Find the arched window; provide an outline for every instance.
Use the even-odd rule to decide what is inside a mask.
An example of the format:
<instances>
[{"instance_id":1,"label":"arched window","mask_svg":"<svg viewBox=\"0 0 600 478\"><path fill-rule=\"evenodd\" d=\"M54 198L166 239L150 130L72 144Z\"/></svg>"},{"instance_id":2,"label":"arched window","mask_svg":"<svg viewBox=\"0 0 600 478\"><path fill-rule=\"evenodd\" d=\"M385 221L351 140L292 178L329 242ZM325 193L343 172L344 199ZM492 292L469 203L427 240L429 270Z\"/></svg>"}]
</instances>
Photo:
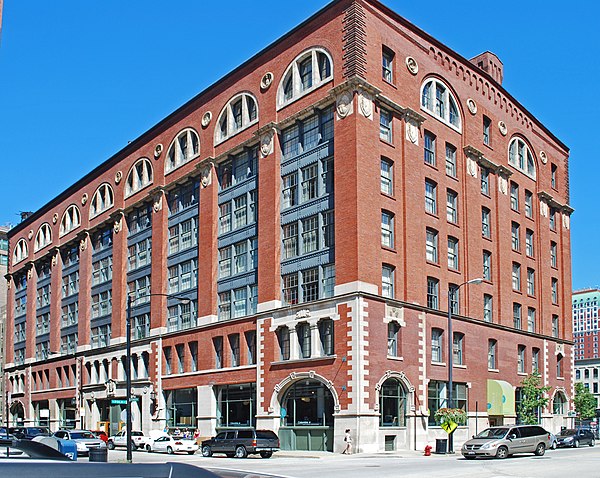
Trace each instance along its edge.
<instances>
[{"instance_id":1,"label":"arched window","mask_svg":"<svg viewBox=\"0 0 600 478\"><path fill-rule=\"evenodd\" d=\"M385 381L381 387L379 400L380 412L380 427L401 427L406 426L406 419L407 401L406 392L403 386L397 378L390 378Z\"/></svg>"},{"instance_id":2,"label":"arched window","mask_svg":"<svg viewBox=\"0 0 600 478\"><path fill-rule=\"evenodd\" d=\"M81 222L81 218L79 210L76 205L70 205L67 209L63 215L60 226L59 230L59 234L61 237L69 232L74 229L80 226Z\"/></svg>"},{"instance_id":3,"label":"arched window","mask_svg":"<svg viewBox=\"0 0 600 478\"><path fill-rule=\"evenodd\" d=\"M46 246L52 242L52 237L51 228L48 223L43 223L40 227L36 235L34 246L34 253L42 249Z\"/></svg>"},{"instance_id":4,"label":"arched window","mask_svg":"<svg viewBox=\"0 0 600 478\"><path fill-rule=\"evenodd\" d=\"M422 84L421 95L421 108L425 110L438 119L460 132L461 130L461 119L457 102L454 96L446 85L438 79L430 78Z\"/></svg>"},{"instance_id":5,"label":"arched window","mask_svg":"<svg viewBox=\"0 0 600 478\"><path fill-rule=\"evenodd\" d=\"M197 133L193 129L189 128L180 132L171 144L168 150L165 166L165 173L168 173L176 169L182 165L188 162L199 154L199 138Z\"/></svg>"},{"instance_id":6,"label":"arched window","mask_svg":"<svg viewBox=\"0 0 600 478\"><path fill-rule=\"evenodd\" d=\"M149 185L153 182L153 171L151 163L147 158L140 158L131 169L128 175L125 187L125 197L128 197Z\"/></svg>"},{"instance_id":7,"label":"arched window","mask_svg":"<svg viewBox=\"0 0 600 478\"><path fill-rule=\"evenodd\" d=\"M28 248L27 243L24 239L20 239L17 243L13 252L13 264L20 262L25 259L28 255Z\"/></svg>"},{"instance_id":8,"label":"arched window","mask_svg":"<svg viewBox=\"0 0 600 478\"><path fill-rule=\"evenodd\" d=\"M217 144L258 122L258 109L257 102L253 95L246 93L240 93L232 98L223 109L219 117L215 134L215 144Z\"/></svg>"},{"instance_id":9,"label":"arched window","mask_svg":"<svg viewBox=\"0 0 600 478\"><path fill-rule=\"evenodd\" d=\"M333 78L333 64L330 55L323 48L314 48L304 52L295 59L288 67L279 86L278 93L278 106L282 107L291 102L305 95L319 87Z\"/></svg>"},{"instance_id":10,"label":"arched window","mask_svg":"<svg viewBox=\"0 0 600 478\"><path fill-rule=\"evenodd\" d=\"M509 147L509 163L533 179L536 179L536 173L533 155L527 144L520 138L516 137L511 140Z\"/></svg>"},{"instance_id":11,"label":"arched window","mask_svg":"<svg viewBox=\"0 0 600 478\"><path fill-rule=\"evenodd\" d=\"M105 183L100 185L94 194L90 204L90 219L95 217L104 211L110 208L114 205L114 195L113 191L111 187L108 183Z\"/></svg>"},{"instance_id":12,"label":"arched window","mask_svg":"<svg viewBox=\"0 0 600 478\"><path fill-rule=\"evenodd\" d=\"M565 396L561 391L557 391L554 397L552 406L553 410L553 414L558 415L563 415L566 413L566 409L567 401Z\"/></svg>"},{"instance_id":13,"label":"arched window","mask_svg":"<svg viewBox=\"0 0 600 478\"><path fill-rule=\"evenodd\" d=\"M334 400L331 392L322 382L312 379L301 379L292 384L287 390L283 396L281 402L282 409L286 412L281 414L281 425L287 427L314 427L333 426Z\"/></svg>"}]
</instances>

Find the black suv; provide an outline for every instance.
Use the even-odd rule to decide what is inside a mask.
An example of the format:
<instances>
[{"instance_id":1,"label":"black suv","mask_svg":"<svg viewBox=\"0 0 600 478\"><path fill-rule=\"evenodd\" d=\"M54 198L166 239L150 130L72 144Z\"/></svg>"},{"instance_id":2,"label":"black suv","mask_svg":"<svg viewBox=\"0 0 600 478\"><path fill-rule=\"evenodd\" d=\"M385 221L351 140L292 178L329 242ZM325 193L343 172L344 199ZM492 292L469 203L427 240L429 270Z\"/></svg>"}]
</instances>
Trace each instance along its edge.
<instances>
[{"instance_id":1,"label":"black suv","mask_svg":"<svg viewBox=\"0 0 600 478\"><path fill-rule=\"evenodd\" d=\"M595 445L595 438L593 432L588 429L564 429L556 436L557 440L557 445L560 447L572 447L577 448L581 445L587 445L591 447Z\"/></svg>"},{"instance_id":2,"label":"black suv","mask_svg":"<svg viewBox=\"0 0 600 478\"><path fill-rule=\"evenodd\" d=\"M249 454L260 454L262 458L270 458L274 452L278 451L280 444L278 436L272 431L268 430L239 429L237 430L229 430L218 433L216 437L203 441L201 446L202 456L209 457L216 453L223 453L230 457L245 458Z\"/></svg>"},{"instance_id":3,"label":"black suv","mask_svg":"<svg viewBox=\"0 0 600 478\"><path fill-rule=\"evenodd\" d=\"M48 428L39 426L40 427L15 427L9 429L9 433L18 439L25 440L31 440L37 436L50 436L50 432Z\"/></svg>"}]
</instances>

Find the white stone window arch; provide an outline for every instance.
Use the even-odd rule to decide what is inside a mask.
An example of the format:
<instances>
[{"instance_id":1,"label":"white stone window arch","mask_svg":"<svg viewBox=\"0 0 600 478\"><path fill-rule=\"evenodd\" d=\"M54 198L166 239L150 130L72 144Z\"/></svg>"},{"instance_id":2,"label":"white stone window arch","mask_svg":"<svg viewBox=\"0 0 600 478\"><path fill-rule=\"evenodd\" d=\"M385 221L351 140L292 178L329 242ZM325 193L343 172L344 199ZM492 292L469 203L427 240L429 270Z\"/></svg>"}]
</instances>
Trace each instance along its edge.
<instances>
[{"instance_id":1,"label":"white stone window arch","mask_svg":"<svg viewBox=\"0 0 600 478\"><path fill-rule=\"evenodd\" d=\"M153 181L153 169L150 161L146 158L141 158L132 167L128 175L125 186L125 197L128 197L150 185Z\"/></svg>"},{"instance_id":2,"label":"white stone window arch","mask_svg":"<svg viewBox=\"0 0 600 478\"><path fill-rule=\"evenodd\" d=\"M215 145L220 143L232 136L258 122L258 104L255 97L251 94L246 92L242 92L234 96L226 105L220 113L215 132Z\"/></svg>"},{"instance_id":3,"label":"white stone window arch","mask_svg":"<svg viewBox=\"0 0 600 478\"><path fill-rule=\"evenodd\" d=\"M24 239L20 239L17 243L13 252L13 264L20 262L25 259L28 255L28 248L27 243Z\"/></svg>"},{"instance_id":4,"label":"white stone window arch","mask_svg":"<svg viewBox=\"0 0 600 478\"><path fill-rule=\"evenodd\" d=\"M536 178L536 173L535 160L532 152L527 143L522 138L517 136L511 139L508 152L509 158L509 164L516 168L528 176L535 180Z\"/></svg>"},{"instance_id":5,"label":"white stone window arch","mask_svg":"<svg viewBox=\"0 0 600 478\"><path fill-rule=\"evenodd\" d=\"M70 205L67 209L63 215L60 226L59 231L59 236L63 236L72 230L80 226L81 222L81 217L79 209L74 205Z\"/></svg>"},{"instance_id":6,"label":"white stone window arch","mask_svg":"<svg viewBox=\"0 0 600 478\"><path fill-rule=\"evenodd\" d=\"M165 165L165 174L166 174L176 169L182 165L188 162L200 154L200 146L199 137L196 131L191 128L186 128L177 134L176 138L172 142L167 153Z\"/></svg>"},{"instance_id":7,"label":"white stone window arch","mask_svg":"<svg viewBox=\"0 0 600 478\"><path fill-rule=\"evenodd\" d=\"M50 225L47 223L43 223L40 227L37 232L34 244L34 253L42 249L52 242L52 233Z\"/></svg>"},{"instance_id":8,"label":"white stone window arch","mask_svg":"<svg viewBox=\"0 0 600 478\"><path fill-rule=\"evenodd\" d=\"M421 85L421 109L427 112L460 133L462 129L462 123L460 111L457 100L447 85L437 78L429 78Z\"/></svg>"},{"instance_id":9,"label":"white stone window arch","mask_svg":"<svg viewBox=\"0 0 600 478\"><path fill-rule=\"evenodd\" d=\"M315 47L303 52L289 65L284 74L278 88L278 109L292 102L318 88L327 82L333 79L333 62L329 53L323 48Z\"/></svg>"},{"instance_id":10,"label":"white stone window arch","mask_svg":"<svg viewBox=\"0 0 600 478\"><path fill-rule=\"evenodd\" d=\"M114 204L114 194L111 186L107 183L102 183L98 188L94 194L90 203L90 219L96 217L101 213L111 208Z\"/></svg>"}]
</instances>

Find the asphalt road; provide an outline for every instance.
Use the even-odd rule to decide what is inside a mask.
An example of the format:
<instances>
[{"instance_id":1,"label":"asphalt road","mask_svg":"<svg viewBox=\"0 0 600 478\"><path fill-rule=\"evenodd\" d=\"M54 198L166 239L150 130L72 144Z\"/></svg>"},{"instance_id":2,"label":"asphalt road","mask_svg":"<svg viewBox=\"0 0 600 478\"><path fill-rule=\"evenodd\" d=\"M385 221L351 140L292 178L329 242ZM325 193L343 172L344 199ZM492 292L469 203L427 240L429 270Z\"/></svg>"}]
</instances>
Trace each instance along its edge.
<instances>
[{"instance_id":1,"label":"asphalt road","mask_svg":"<svg viewBox=\"0 0 600 478\"><path fill-rule=\"evenodd\" d=\"M205 458L198 453L192 456L185 454L169 455L137 451L133 453L133 461L139 463L176 461L192 464L210 469L233 470L294 478L339 477L347 478L370 477L382 478L393 477L496 478L600 478L600 446L575 449L560 449L548 452L542 457L527 455L511 457L504 460L480 459L467 461L459 455L438 455L426 457L416 452L406 452L371 454L357 454L349 456L339 454L304 452L283 452L274 454L272 458L250 457L246 459L239 459L216 456ZM115 450L109 452L109 462L125 462L125 451Z\"/></svg>"}]
</instances>

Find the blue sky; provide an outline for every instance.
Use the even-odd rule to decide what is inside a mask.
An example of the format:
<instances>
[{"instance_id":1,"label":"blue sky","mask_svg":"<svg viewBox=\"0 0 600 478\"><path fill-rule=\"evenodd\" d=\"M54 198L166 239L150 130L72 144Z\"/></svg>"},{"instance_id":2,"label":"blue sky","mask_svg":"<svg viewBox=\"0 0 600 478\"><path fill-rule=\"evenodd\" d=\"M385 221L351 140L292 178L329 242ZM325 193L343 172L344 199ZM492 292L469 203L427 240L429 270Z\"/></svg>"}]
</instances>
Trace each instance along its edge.
<instances>
[{"instance_id":1,"label":"blue sky","mask_svg":"<svg viewBox=\"0 0 600 478\"><path fill-rule=\"evenodd\" d=\"M5 0L0 56L0 224L19 222L18 212L37 209L209 85L327 4L326 0L305 0L296 3L277 0L215 2L195 0L113 0L93 1L71 0ZM594 129L596 118L599 63L596 56L599 45L596 17L600 8L589 1L505 1L494 4L478 1L451 2L438 0L419 2L385 0L385 4L468 59L487 49L496 53L504 63L504 87L571 149L571 204L576 210L572 218L573 285L574 289L600 285L600 259L598 248L600 210L596 191L600 168L595 148L590 148L598 136Z\"/></svg>"}]
</instances>

